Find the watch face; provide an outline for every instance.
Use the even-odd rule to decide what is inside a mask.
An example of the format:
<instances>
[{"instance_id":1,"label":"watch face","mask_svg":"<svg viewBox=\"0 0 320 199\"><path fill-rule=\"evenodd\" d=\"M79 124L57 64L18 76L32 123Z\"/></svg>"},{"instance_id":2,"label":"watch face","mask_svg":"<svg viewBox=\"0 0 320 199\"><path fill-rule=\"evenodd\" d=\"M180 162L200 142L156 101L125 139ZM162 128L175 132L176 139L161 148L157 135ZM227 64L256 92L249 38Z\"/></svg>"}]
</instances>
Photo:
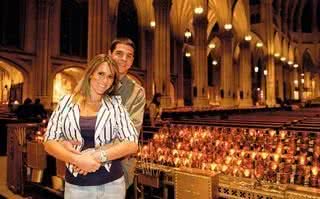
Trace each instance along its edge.
<instances>
[{"instance_id":1,"label":"watch face","mask_svg":"<svg viewBox=\"0 0 320 199\"><path fill-rule=\"evenodd\" d=\"M107 157L106 152L102 151L100 153L100 161L102 162L106 162L107 161Z\"/></svg>"}]
</instances>

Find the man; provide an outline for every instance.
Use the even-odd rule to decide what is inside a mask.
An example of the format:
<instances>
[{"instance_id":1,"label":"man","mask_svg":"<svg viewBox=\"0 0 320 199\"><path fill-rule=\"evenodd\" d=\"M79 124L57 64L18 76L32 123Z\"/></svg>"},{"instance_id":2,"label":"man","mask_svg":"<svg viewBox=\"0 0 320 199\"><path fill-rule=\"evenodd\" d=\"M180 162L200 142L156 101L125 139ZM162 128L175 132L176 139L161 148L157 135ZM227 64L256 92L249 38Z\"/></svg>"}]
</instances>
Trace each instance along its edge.
<instances>
[{"instance_id":1,"label":"man","mask_svg":"<svg viewBox=\"0 0 320 199\"><path fill-rule=\"evenodd\" d=\"M110 48L109 53L113 60L118 64L120 76L120 86L118 90L118 94L122 97L122 103L128 111L130 118L133 122L138 133L140 132L143 122L144 108L146 101L145 96L145 92L144 88L131 79L128 78L127 74L132 65L134 60L135 46L133 42L128 38L118 38L113 41ZM136 159L129 157L122 161L122 165L124 168L124 173L128 190L128 192L132 192L133 188L132 184L133 184L134 173L136 164ZM131 195L133 194L127 194L127 197Z\"/></svg>"}]
</instances>

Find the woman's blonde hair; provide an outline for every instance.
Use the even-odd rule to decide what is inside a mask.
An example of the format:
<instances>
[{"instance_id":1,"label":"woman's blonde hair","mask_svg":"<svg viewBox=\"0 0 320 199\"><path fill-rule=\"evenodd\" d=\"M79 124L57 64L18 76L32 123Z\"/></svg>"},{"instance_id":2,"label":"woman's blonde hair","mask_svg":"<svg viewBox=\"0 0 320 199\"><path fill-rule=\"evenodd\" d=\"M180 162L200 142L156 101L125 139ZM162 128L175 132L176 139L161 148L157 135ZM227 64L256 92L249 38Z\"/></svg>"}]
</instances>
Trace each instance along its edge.
<instances>
[{"instance_id":1,"label":"woman's blonde hair","mask_svg":"<svg viewBox=\"0 0 320 199\"><path fill-rule=\"evenodd\" d=\"M109 66L110 70L114 77L114 80L111 86L103 95L107 95L111 96L115 94L115 91L118 86L119 80L119 70L117 64L113 61L111 57L105 54L100 54L96 56L88 63L88 64L87 68L84 73L81 79L73 91L73 96L72 101L75 103L79 103L79 101L86 101L91 94L90 83L90 78L91 76L102 63L106 62Z\"/></svg>"}]
</instances>

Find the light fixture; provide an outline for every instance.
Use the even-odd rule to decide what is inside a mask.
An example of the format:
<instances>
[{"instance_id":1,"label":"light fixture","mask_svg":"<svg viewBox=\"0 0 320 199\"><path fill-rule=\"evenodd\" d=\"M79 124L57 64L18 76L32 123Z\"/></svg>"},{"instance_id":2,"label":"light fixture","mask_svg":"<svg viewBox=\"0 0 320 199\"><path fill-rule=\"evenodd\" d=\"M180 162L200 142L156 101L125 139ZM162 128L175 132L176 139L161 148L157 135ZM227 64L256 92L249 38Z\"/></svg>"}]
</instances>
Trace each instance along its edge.
<instances>
[{"instance_id":1,"label":"light fixture","mask_svg":"<svg viewBox=\"0 0 320 199\"><path fill-rule=\"evenodd\" d=\"M292 65L293 63L294 62L290 60L286 63L288 63L288 65Z\"/></svg>"},{"instance_id":2,"label":"light fixture","mask_svg":"<svg viewBox=\"0 0 320 199\"><path fill-rule=\"evenodd\" d=\"M265 77L268 73L268 72L265 68L264 73Z\"/></svg>"},{"instance_id":3,"label":"light fixture","mask_svg":"<svg viewBox=\"0 0 320 199\"><path fill-rule=\"evenodd\" d=\"M224 29L228 31L232 29L232 24L225 24L224 27Z\"/></svg>"},{"instance_id":4,"label":"light fixture","mask_svg":"<svg viewBox=\"0 0 320 199\"><path fill-rule=\"evenodd\" d=\"M209 46L210 49L213 49L217 46L213 43L210 43Z\"/></svg>"},{"instance_id":5,"label":"light fixture","mask_svg":"<svg viewBox=\"0 0 320 199\"><path fill-rule=\"evenodd\" d=\"M189 29L187 29L184 34L184 35L188 40L192 35L192 34Z\"/></svg>"},{"instance_id":6,"label":"light fixture","mask_svg":"<svg viewBox=\"0 0 320 199\"><path fill-rule=\"evenodd\" d=\"M304 73L301 73L302 78L304 75Z\"/></svg>"},{"instance_id":7,"label":"light fixture","mask_svg":"<svg viewBox=\"0 0 320 199\"><path fill-rule=\"evenodd\" d=\"M300 66L298 64L294 64L293 66L294 68L298 68Z\"/></svg>"},{"instance_id":8,"label":"light fixture","mask_svg":"<svg viewBox=\"0 0 320 199\"><path fill-rule=\"evenodd\" d=\"M151 21L150 24L151 27L154 28L156 24L155 21Z\"/></svg>"},{"instance_id":9,"label":"light fixture","mask_svg":"<svg viewBox=\"0 0 320 199\"><path fill-rule=\"evenodd\" d=\"M252 37L251 35L246 35L244 39L246 40L244 41L251 41Z\"/></svg>"},{"instance_id":10,"label":"light fixture","mask_svg":"<svg viewBox=\"0 0 320 199\"><path fill-rule=\"evenodd\" d=\"M194 13L197 14L202 14L204 10L200 5L198 8L197 6L194 10Z\"/></svg>"},{"instance_id":11,"label":"light fixture","mask_svg":"<svg viewBox=\"0 0 320 199\"><path fill-rule=\"evenodd\" d=\"M281 57L280 60L284 62L286 59L286 57Z\"/></svg>"},{"instance_id":12,"label":"light fixture","mask_svg":"<svg viewBox=\"0 0 320 199\"><path fill-rule=\"evenodd\" d=\"M275 57L280 57L280 53L277 52L275 53L274 54Z\"/></svg>"},{"instance_id":13,"label":"light fixture","mask_svg":"<svg viewBox=\"0 0 320 199\"><path fill-rule=\"evenodd\" d=\"M257 42L256 45L256 47L260 48L263 47L263 43L261 42Z\"/></svg>"},{"instance_id":14,"label":"light fixture","mask_svg":"<svg viewBox=\"0 0 320 199\"><path fill-rule=\"evenodd\" d=\"M304 83L304 79L302 77L301 82L303 85Z\"/></svg>"},{"instance_id":15,"label":"light fixture","mask_svg":"<svg viewBox=\"0 0 320 199\"><path fill-rule=\"evenodd\" d=\"M260 88L257 88L257 91L260 91Z\"/></svg>"},{"instance_id":16,"label":"light fixture","mask_svg":"<svg viewBox=\"0 0 320 199\"><path fill-rule=\"evenodd\" d=\"M294 80L294 84L297 85L298 85L298 80Z\"/></svg>"},{"instance_id":17,"label":"light fixture","mask_svg":"<svg viewBox=\"0 0 320 199\"><path fill-rule=\"evenodd\" d=\"M217 65L219 63L215 60L213 60L212 63L212 65Z\"/></svg>"},{"instance_id":18,"label":"light fixture","mask_svg":"<svg viewBox=\"0 0 320 199\"><path fill-rule=\"evenodd\" d=\"M186 52L185 55L187 57L191 57L191 53L190 52Z\"/></svg>"},{"instance_id":19,"label":"light fixture","mask_svg":"<svg viewBox=\"0 0 320 199\"><path fill-rule=\"evenodd\" d=\"M256 73L259 72L259 68L260 67L256 66L255 65L254 70Z\"/></svg>"}]
</instances>

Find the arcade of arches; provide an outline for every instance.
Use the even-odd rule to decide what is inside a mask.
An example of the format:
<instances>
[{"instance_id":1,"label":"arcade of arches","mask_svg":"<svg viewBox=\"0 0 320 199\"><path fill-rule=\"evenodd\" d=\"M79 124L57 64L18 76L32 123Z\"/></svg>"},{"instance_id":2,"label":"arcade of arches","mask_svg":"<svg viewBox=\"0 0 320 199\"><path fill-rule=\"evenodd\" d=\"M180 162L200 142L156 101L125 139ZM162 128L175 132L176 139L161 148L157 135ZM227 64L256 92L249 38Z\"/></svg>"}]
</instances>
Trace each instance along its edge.
<instances>
[{"instance_id":1,"label":"arcade of arches","mask_svg":"<svg viewBox=\"0 0 320 199\"><path fill-rule=\"evenodd\" d=\"M278 99L305 101L319 97L320 93L320 10L320 4L318 0L204 0L97 0L93 1L81 0L1 0L0 8L0 102L5 103L16 100L20 102L27 97L40 99L48 107L62 95L72 91L85 67L88 60L98 53L106 53L111 41L118 36L128 36L138 45L134 65L130 71L130 76L145 87L148 102L156 91L162 93L161 105L165 107L181 107L185 106L206 107L211 105L225 107L237 107L262 105L275 106Z\"/></svg>"}]
</instances>

